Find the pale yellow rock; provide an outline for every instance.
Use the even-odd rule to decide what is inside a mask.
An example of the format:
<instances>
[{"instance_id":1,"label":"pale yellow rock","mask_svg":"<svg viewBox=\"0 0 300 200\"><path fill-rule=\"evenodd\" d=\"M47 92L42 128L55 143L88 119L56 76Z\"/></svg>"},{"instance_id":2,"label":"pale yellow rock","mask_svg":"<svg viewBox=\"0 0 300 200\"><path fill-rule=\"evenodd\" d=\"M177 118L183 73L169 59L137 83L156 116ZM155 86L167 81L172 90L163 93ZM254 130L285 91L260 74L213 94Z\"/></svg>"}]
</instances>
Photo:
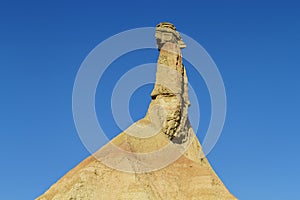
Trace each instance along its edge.
<instances>
[{"instance_id":1,"label":"pale yellow rock","mask_svg":"<svg viewBox=\"0 0 300 200\"><path fill-rule=\"evenodd\" d=\"M203 154L200 144L188 120L188 109L189 105L186 73L183 65L180 49L185 47L175 27L167 23L158 25L157 37L161 37L169 31L172 35L165 35L164 39L159 38L158 46L160 51L157 67L156 83L151 95L152 99L145 117L132 125L93 155L86 159L64 176L36 200L48 200L52 199L59 200L148 200L198 200L229 200L236 199L227 189L218 177Z\"/></svg>"}]
</instances>

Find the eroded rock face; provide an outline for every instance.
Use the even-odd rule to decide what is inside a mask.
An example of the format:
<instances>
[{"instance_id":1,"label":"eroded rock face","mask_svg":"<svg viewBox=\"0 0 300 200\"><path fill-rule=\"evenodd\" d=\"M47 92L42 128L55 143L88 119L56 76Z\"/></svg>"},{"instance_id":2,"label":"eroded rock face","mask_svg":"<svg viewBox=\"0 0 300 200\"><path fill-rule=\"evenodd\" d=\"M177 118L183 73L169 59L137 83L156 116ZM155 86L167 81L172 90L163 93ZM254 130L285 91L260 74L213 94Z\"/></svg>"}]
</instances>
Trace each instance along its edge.
<instances>
[{"instance_id":1,"label":"eroded rock face","mask_svg":"<svg viewBox=\"0 0 300 200\"><path fill-rule=\"evenodd\" d=\"M163 132L172 140L178 135L180 123L182 118L183 112L183 108L185 107L185 103L182 95L185 91L183 86L184 68L182 64L182 60L179 47L175 44L171 43L166 43L162 48L159 56L157 68L157 72L156 83L153 91L151 95L153 100L150 106L155 105L159 105L164 112L165 117L160 117L166 119L162 122L163 124Z\"/></svg>"},{"instance_id":2,"label":"eroded rock face","mask_svg":"<svg viewBox=\"0 0 300 200\"><path fill-rule=\"evenodd\" d=\"M180 34L176 31L176 27L172 24L168 22L161 22L163 23L159 23L156 27L156 33L155 35L158 47L160 50L164 43L168 42L175 43L181 48L185 48L186 46L182 39L181 38Z\"/></svg>"},{"instance_id":3,"label":"eroded rock face","mask_svg":"<svg viewBox=\"0 0 300 200\"><path fill-rule=\"evenodd\" d=\"M210 166L206 158L201 157L203 153L199 142L188 120L188 108L190 104L188 97L188 82L185 69L182 63L182 58L180 50L183 42L175 27L168 24L160 24L158 28L159 32L167 33L171 32L174 37L157 38L160 53L157 64L156 84L151 94L152 99L145 117L135 123L94 154L85 160L65 175L37 200L57 199L68 200L128 199L149 199L153 200L164 199L200 199L204 200L227 199L236 199L226 188ZM163 37L157 33L156 37Z\"/></svg>"},{"instance_id":4,"label":"eroded rock face","mask_svg":"<svg viewBox=\"0 0 300 200\"><path fill-rule=\"evenodd\" d=\"M185 69L182 63L182 57L180 49L186 47L180 35L176 30L176 26L165 22L157 25L156 32L156 38L158 49L161 51L158 59L157 66L156 83L153 91L151 94L153 100L150 105L150 110L152 105L152 104L161 106L161 108L164 112L165 117L163 122L163 133L167 135L171 141L179 144L186 142L188 135L188 127L187 110L190 104L188 97L188 83Z\"/></svg>"}]
</instances>

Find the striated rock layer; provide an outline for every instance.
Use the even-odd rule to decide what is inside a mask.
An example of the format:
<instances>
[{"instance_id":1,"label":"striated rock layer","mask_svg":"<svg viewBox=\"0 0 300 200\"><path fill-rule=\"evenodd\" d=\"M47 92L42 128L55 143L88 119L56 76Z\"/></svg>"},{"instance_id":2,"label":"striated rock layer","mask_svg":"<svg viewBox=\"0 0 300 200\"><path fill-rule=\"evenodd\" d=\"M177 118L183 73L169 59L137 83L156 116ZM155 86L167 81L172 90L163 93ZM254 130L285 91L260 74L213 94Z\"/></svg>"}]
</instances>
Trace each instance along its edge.
<instances>
[{"instance_id":1,"label":"striated rock layer","mask_svg":"<svg viewBox=\"0 0 300 200\"><path fill-rule=\"evenodd\" d=\"M188 118L188 109L189 105L188 94L188 83L185 69L183 65L180 49L186 47L173 24L162 23L157 26L156 37L160 53L157 64L156 84L151 94L152 99L145 117L132 125L93 155L86 159L64 176L41 196L36 199L41 200L109 200L128 200L139 199L143 200L174 199L192 200L200 199L204 200L213 199L236 199L227 189L215 173L202 153L201 146L190 125Z\"/></svg>"}]
</instances>

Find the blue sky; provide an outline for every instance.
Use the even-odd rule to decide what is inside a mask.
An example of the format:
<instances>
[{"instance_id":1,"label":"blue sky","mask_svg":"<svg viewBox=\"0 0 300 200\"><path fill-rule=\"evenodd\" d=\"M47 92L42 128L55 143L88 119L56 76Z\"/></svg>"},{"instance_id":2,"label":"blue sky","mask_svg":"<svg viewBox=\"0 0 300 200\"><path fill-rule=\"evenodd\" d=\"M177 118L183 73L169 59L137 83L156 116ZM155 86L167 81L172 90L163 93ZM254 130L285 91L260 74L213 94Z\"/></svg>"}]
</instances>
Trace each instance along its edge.
<instances>
[{"instance_id":1,"label":"blue sky","mask_svg":"<svg viewBox=\"0 0 300 200\"><path fill-rule=\"evenodd\" d=\"M300 199L299 187L300 169L299 143L300 139L300 93L300 55L300 20L299 3L295 1L163 1L115 1L53 1L49 2L33 1L0 1L0 89L1 93L0 116L0 154L1 158L0 173L0 198L9 200L32 199L40 195L59 178L89 155L78 137L72 117L72 92L74 80L81 63L90 51L103 40L115 34L128 29L155 25L161 21L169 21L174 23L178 29L198 41L207 51L215 61L223 78L227 94L228 112L223 132L219 141L208 157L212 165L230 191L240 199L270 199L274 200L291 199ZM108 112L109 99L102 94L108 94L118 75L118 66L124 66L124 72L137 64L156 62L158 52L150 51L134 52L117 60L107 73L106 88L98 88L96 98L97 113L110 137L118 134L118 128ZM187 66L191 81L199 82L197 93L201 99L201 125L199 139L203 137L201 130L205 131L209 118L209 100L207 91L201 77L194 76L191 69ZM131 99L130 110L134 119L140 118L146 110L152 86L148 85L139 89Z\"/></svg>"}]
</instances>

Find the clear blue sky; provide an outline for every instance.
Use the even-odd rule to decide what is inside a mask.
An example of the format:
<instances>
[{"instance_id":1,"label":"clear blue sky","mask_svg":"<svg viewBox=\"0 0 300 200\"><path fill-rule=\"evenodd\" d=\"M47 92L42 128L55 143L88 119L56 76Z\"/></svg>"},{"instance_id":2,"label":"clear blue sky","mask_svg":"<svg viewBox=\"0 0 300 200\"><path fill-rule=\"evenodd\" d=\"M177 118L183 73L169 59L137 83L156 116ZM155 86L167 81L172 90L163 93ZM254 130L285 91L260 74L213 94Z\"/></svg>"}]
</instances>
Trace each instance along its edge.
<instances>
[{"instance_id":1,"label":"clear blue sky","mask_svg":"<svg viewBox=\"0 0 300 200\"><path fill-rule=\"evenodd\" d=\"M233 194L242 200L265 199L279 200L286 199L300 199L299 187L300 171L300 105L300 55L300 18L299 3L295 1L175 1L53 1L46 3L42 1L4 1L0 3L0 150L0 199L13 200L33 199L41 194L59 178L89 155L77 135L72 116L72 89L76 74L82 61L95 46L110 36L125 30L138 27L154 26L161 21L171 21L181 31L197 40L208 52L216 63L222 75L227 92L228 110L224 130L216 146L208 157L213 167ZM110 74L114 74L120 65L130 68L137 64L156 61L158 53L154 51L137 52L121 58L112 65ZM99 118L104 118L105 129L112 137L117 134L118 130L108 111L109 101L98 91L96 98ZM139 89L132 98L131 111L134 118L138 119L145 111L150 100L149 95L152 85ZM203 131L209 118L209 103L207 103L207 92L204 84L199 84L198 94L203 100ZM109 94L109 89L116 78L112 78L107 81L103 94ZM191 81L196 81L196 77L191 76Z\"/></svg>"}]
</instances>

